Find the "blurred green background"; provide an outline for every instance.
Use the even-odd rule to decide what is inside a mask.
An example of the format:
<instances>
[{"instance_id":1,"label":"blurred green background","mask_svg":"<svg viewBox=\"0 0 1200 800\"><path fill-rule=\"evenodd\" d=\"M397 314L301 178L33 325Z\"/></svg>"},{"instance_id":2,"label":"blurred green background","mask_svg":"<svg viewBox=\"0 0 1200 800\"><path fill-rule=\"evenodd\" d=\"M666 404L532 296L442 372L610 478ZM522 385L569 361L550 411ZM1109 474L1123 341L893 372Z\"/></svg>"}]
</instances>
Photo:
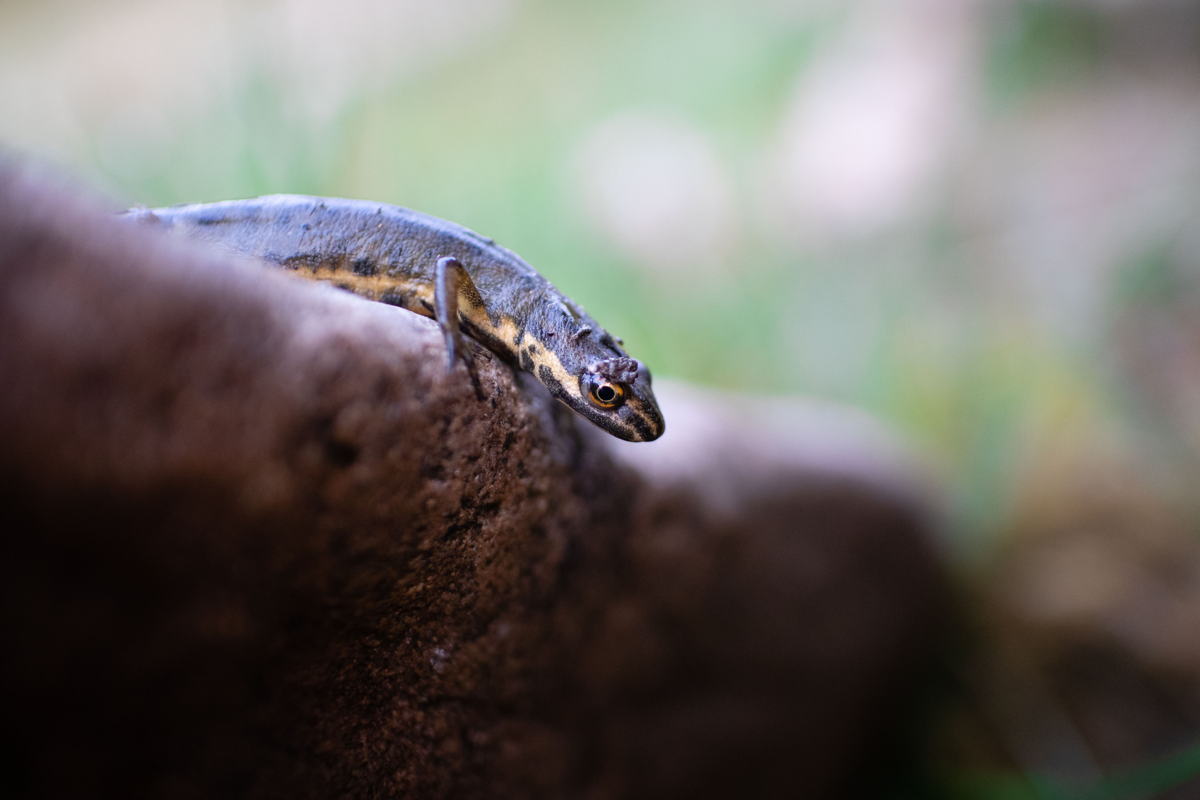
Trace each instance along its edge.
<instances>
[{"instance_id":1,"label":"blurred green background","mask_svg":"<svg viewBox=\"0 0 1200 800\"><path fill-rule=\"evenodd\" d=\"M4 2L0 7L0 143L67 168L123 205L218 200L284 191L368 198L420 209L468 225L519 252L662 375L752 392L808 395L869 409L909 439L947 495L946 543L964 577L965 614L982 640L953 668L966 677L930 761L969 776L999 770L1017 781L950 781L963 796L1064 797L1034 775L1107 790L1106 775L1149 769L1200 732L1200 230L1200 8L1193 2L919 0L557 3L546 0L413 0L107 1ZM1079 670L1114 664L1094 692Z\"/></svg>"}]
</instances>

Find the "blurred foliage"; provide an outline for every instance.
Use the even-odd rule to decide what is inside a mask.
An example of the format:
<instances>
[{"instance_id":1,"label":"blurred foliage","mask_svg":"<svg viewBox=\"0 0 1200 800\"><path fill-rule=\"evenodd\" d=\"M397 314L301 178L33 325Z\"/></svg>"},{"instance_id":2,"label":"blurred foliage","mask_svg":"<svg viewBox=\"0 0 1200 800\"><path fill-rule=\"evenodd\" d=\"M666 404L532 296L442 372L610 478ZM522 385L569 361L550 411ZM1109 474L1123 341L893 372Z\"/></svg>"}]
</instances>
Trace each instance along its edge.
<instances>
[{"instance_id":1,"label":"blurred foliage","mask_svg":"<svg viewBox=\"0 0 1200 800\"><path fill-rule=\"evenodd\" d=\"M1072 787L1061 782L1043 778L1000 776L962 776L952 782L955 796L964 800L1143 800L1160 796L1166 791L1183 786L1200 772L1200 745L1117 775L1087 787Z\"/></svg>"},{"instance_id":2,"label":"blurred foliage","mask_svg":"<svg viewBox=\"0 0 1200 800\"><path fill-rule=\"evenodd\" d=\"M1013 4L1004 23L998 24L992 39L987 61L988 93L994 99L1019 98L1026 93L1038 90L1048 82L1083 79L1094 72L1104 59L1104 20L1099 7L1093 5L1023 0Z\"/></svg>"}]
</instances>

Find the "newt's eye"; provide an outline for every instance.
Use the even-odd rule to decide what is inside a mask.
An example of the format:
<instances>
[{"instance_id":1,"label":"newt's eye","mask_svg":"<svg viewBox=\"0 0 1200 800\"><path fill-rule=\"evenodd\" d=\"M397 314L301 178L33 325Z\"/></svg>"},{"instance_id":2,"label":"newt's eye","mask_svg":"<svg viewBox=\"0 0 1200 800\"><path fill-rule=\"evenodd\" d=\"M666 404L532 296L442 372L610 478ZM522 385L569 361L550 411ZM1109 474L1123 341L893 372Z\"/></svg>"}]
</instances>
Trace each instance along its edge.
<instances>
[{"instance_id":1,"label":"newt's eye","mask_svg":"<svg viewBox=\"0 0 1200 800\"><path fill-rule=\"evenodd\" d=\"M589 374L585 379L588 399L593 405L605 409L611 409L620 405L625 399L626 391L622 385L605 380L595 375Z\"/></svg>"}]
</instances>

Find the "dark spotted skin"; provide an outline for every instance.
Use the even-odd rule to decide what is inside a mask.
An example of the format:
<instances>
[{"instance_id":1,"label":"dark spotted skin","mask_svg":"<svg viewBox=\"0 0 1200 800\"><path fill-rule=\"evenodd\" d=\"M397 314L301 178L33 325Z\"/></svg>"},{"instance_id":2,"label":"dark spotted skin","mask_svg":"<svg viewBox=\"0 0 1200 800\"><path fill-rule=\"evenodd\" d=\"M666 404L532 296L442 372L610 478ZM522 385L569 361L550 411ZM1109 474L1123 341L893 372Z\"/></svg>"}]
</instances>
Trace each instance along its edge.
<instances>
[{"instance_id":1,"label":"dark spotted skin","mask_svg":"<svg viewBox=\"0 0 1200 800\"><path fill-rule=\"evenodd\" d=\"M463 332L512 364L535 375L557 398L611 434L632 441L650 441L662 435L664 424L651 388L649 371L628 356L613 337L516 254L459 225L403 208L372 202L300 196L282 195L252 199L127 212L129 217L162 226L372 299L435 318L435 275L439 259L457 258L470 278L457 287L459 323ZM598 378L621 383L624 402L607 410L588 398L586 380Z\"/></svg>"}]
</instances>

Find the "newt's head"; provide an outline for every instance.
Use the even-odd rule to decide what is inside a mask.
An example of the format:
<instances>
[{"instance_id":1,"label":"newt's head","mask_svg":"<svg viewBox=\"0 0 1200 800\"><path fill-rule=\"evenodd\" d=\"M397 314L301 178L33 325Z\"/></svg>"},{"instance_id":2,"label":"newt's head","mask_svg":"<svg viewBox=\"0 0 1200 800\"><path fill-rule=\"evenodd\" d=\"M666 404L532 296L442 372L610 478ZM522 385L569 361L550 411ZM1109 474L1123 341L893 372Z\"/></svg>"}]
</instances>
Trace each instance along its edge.
<instances>
[{"instance_id":1,"label":"newt's head","mask_svg":"<svg viewBox=\"0 0 1200 800\"><path fill-rule=\"evenodd\" d=\"M663 434L664 421L651 388L651 376L643 365L628 356L604 357L581 361L574 372L552 350L542 350L532 343L521 354L521 365L533 374L562 402L607 432L624 440L639 442L656 440Z\"/></svg>"},{"instance_id":2,"label":"newt's head","mask_svg":"<svg viewBox=\"0 0 1200 800\"><path fill-rule=\"evenodd\" d=\"M629 441L652 441L663 434L664 421L651 388L651 376L644 366L634 359L623 356L599 360L588 365L579 377L578 395L567 400L568 404L611 434Z\"/></svg>"},{"instance_id":3,"label":"newt's head","mask_svg":"<svg viewBox=\"0 0 1200 800\"><path fill-rule=\"evenodd\" d=\"M639 442L656 440L663 434L664 421L651 387L651 376L645 366L625 353L620 342L605 331L579 308L565 298L554 297L551 302L544 302L527 329L518 333L514 340L519 364L542 382L556 398L607 432L623 440Z\"/></svg>"}]
</instances>

